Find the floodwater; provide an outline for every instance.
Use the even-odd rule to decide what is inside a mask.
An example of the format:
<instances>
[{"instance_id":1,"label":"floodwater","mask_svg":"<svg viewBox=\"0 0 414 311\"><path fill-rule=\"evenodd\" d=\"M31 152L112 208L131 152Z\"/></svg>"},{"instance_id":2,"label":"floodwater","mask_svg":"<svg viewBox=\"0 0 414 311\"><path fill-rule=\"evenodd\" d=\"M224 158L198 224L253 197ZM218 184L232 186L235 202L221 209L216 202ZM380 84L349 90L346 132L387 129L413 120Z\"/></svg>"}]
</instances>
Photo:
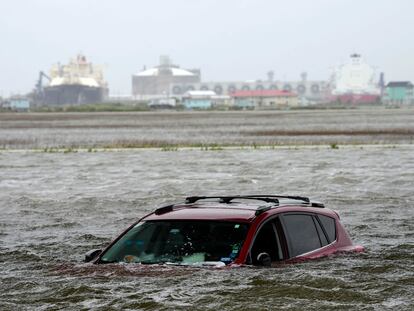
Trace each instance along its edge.
<instances>
[{"instance_id":1,"label":"floodwater","mask_svg":"<svg viewBox=\"0 0 414 311\"><path fill-rule=\"evenodd\" d=\"M91 116L81 115L21 115L0 116L0 135L5 149L27 148L22 151L0 150L0 310L70 310L91 309L118 310L122 309L167 310L408 310L414 309L414 186L414 146L409 132L394 131L413 127L412 111L396 111L387 112L375 122L374 112L340 112L330 112L324 115L331 131L342 118L347 129L392 129L388 134L368 134L361 142L373 142L378 145L342 146L335 150L328 145L278 148L190 149L133 149L91 152L36 152L28 149L49 146L99 146L121 136L128 140L160 139L162 124L154 121L166 114L152 117L157 129L145 124L147 119L138 114L122 119L119 114L107 115L102 122L107 125L100 136ZM186 195L289 194L307 195L338 211L354 242L366 247L366 253L341 255L308 262L271 268L197 269L166 266L114 265L92 265L81 262L86 251L104 246L140 216L166 203L181 201ZM219 115L220 120L233 117L231 128L241 127L239 131L277 131L268 117L261 115L253 120L240 114ZM199 123L212 130L211 137L205 128L203 134L212 142L220 131L214 118L206 114L208 118L185 128L174 126L172 131L181 131L185 137L201 137L190 133L192 129L203 130ZM301 123L307 117L305 113L296 115L297 123L288 130L313 130L324 118L315 119L307 126ZM124 122L144 122L143 129L111 126ZM312 139L317 143L327 143L326 137L313 134ZM241 135L232 132L229 143L239 143ZM350 136L328 136L344 144ZM174 137L167 126L164 130L166 137ZM202 119L202 114L196 114L196 120ZM267 126L262 127L256 122L264 122ZM19 144L14 144L14 139L20 139Z\"/></svg>"},{"instance_id":2,"label":"floodwater","mask_svg":"<svg viewBox=\"0 0 414 311\"><path fill-rule=\"evenodd\" d=\"M148 149L98 152L57 153L0 151L0 310L79 310L83 309L110 310L319 310L413 310L414 306L414 222L413 218L414 186L414 150L413 145L397 145L393 147L375 146L329 148L323 147L281 149L189 150L165 151ZM367 247L364 254L339 255L309 262L270 268L201 269L131 265L106 265L96 266L82 263L84 252L105 245L136 219L165 202L180 201L185 195L218 194L294 194L307 195L324 202L339 213L354 242Z\"/></svg>"}]
</instances>

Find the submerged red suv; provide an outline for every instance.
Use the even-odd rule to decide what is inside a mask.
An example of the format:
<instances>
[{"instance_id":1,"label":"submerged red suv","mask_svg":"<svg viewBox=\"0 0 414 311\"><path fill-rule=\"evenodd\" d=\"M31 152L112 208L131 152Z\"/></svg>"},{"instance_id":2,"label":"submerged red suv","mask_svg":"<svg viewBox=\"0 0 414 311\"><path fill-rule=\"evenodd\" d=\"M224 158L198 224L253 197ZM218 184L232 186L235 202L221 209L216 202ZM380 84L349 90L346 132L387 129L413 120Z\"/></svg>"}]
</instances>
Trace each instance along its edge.
<instances>
[{"instance_id":1,"label":"submerged red suv","mask_svg":"<svg viewBox=\"0 0 414 311\"><path fill-rule=\"evenodd\" d=\"M365 249L361 246L355 246L340 221L337 213L324 207L321 203L312 202L308 197L275 195L253 195L239 196L221 196L213 197L199 196L187 197L184 203L179 203L161 207L137 221L111 243L106 249L89 251L85 257L85 262L102 263L181 264L185 265L218 266L247 264L247 265L270 266L277 263L317 258L339 252L359 252Z\"/></svg>"}]
</instances>

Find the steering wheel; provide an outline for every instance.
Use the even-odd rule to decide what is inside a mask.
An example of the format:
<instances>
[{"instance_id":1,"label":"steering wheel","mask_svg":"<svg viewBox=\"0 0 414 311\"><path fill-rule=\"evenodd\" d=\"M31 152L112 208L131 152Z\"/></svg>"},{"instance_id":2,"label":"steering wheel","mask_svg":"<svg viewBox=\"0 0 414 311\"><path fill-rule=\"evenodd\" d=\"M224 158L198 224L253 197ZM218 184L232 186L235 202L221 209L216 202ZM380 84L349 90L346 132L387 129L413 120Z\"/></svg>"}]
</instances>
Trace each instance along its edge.
<instances>
[{"instance_id":1,"label":"steering wheel","mask_svg":"<svg viewBox=\"0 0 414 311\"><path fill-rule=\"evenodd\" d=\"M137 262L138 258L137 256L131 255L127 254L129 255L125 255L123 259L124 262L129 263L133 263Z\"/></svg>"}]
</instances>

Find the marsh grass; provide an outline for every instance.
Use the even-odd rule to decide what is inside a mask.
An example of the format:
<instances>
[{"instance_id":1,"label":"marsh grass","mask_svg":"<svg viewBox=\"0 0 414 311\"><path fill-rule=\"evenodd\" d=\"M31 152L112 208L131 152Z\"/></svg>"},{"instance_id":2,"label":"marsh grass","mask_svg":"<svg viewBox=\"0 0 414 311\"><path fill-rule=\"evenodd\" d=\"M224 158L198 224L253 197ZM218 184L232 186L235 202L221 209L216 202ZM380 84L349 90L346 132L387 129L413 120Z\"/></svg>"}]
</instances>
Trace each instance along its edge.
<instances>
[{"instance_id":1,"label":"marsh grass","mask_svg":"<svg viewBox=\"0 0 414 311\"><path fill-rule=\"evenodd\" d=\"M49 147L45 147L44 149L43 147L43 152L46 153L55 153L59 152L59 148Z\"/></svg>"},{"instance_id":2,"label":"marsh grass","mask_svg":"<svg viewBox=\"0 0 414 311\"><path fill-rule=\"evenodd\" d=\"M54 113L55 112L81 112L85 113L94 112L119 112L142 111L151 111L150 107L144 102L137 102L129 105L113 102L115 103L102 103L82 105L60 106L49 106L34 108L30 110L33 112Z\"/></svg>"},{"instance_id":3,"label":"marsh grass","mask_svg":"<svg viewBox=\"0 0 414 311\"><path fill-rule=\"evenodd\" d=\"M178 147L174 146L163 146L161 149L161 151L178 151Z\"/></svg>"},{"instance_id":4,"label":"marsh grass","mask_svg":"<svg viewBox=\"0 0 414 311\"><path fill-rule=\"evenodd\" d=\"M400 109L394 110L376 109L364 110L325 111L291 111L277 112L273 111L223 112L135 112L131 111L114 113L110 112L20 113L0 113L0 148L14 150L18 149L29 150L46 149L46 152L66 151L70 153L79 150L92 152L96 150L158 148L164 151L175 151L182 148L191 148L207 151L218 151L228 147L254 149L303 146L383 145L414 144L414 125L412 121L414 109Z\"/></svg>"},{"instance_id":5,"label":"marsh grass","mask_svg":"<svg viewBox=\"0 0 414 311\"><path fill-rule=\"evenodd\" d=\"M248 131L242 132L243 135L250 136L344 136L361 136L394 135L414 136L414 128L410 128L405 128L378 129L361 129L357 130L351 129L316 129L294 130L268 130Z\"/></svg>"},{"instance_id":6,"label":"marsh grass","mask_svg":"<svg viewBox=\"0 0 414 311\"><path fill-rule=\"evenodd\" d=\"M177 151L181 148L187 148L198 149L202 151L219 151L224 149L224 147L237 147L241 145L235 144L218 144L214 143L210 144L198 143L187 142L173 143L167 141L161 140L119 140L103 146L103 149L137 149L154 148L158 148L164 151Z\"/></svg>"},{"instance_id":7,"label":"marsh grass","mask_svg":"<svg viewBox=\"0 0 414 311\"><path fill-rule=\"evenodd\" d=\"M66 147L62 148L56 147L46 147L41 150L44 153L65 153L63 154L72 153L77 153L80 149L81 148L73 147ZM89 149L88 150L88 152L91 152Z\"/></svg>"},{"instance_id":8,"label":"marsh grass","mask_svg":"<svg viewBox=\"0 0 414 311\"><path fill-rule=\"evenodd\" d=\"M78 151L78 149L77 148L69 147L67 149L66 147L63 151L63 153L77 153Z\"/></svg>"}]
</instances>

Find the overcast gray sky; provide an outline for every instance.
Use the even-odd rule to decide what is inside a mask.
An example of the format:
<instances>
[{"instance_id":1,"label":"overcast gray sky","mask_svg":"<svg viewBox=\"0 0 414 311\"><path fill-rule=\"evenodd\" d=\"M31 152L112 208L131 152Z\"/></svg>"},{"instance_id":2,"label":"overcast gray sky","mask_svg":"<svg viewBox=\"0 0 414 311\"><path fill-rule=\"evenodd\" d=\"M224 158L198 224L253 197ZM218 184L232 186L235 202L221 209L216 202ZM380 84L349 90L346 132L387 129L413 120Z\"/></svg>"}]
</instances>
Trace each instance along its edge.
<instances>
[{"instance_id":1,"label":"overcast gray sky","mask_svg":"<svg viewBox=\"0 0 414 311\"><path fill-rule=\"evenodd\" d=\"M414 80L414 1L408 0L165 0L0 0L0 96L8 96L13 93L30 91L34 86L39 70L48 71L51 65L58 62L65 63L79 52L83 52L93 63L106 65L105 74L112 94L129 94L131 87L131 75L142 69L143 65L157 65L159 54L169 54L176 63L185 68L201 68L203 80L241 80L264 79L267 70L275 70L275 79L297 79L302 71L307 71L309 79L328 79L332 67L347 60L349 53L360 52L369 63L386 73L386 80Z\"/></svg>"}]
</instances>

